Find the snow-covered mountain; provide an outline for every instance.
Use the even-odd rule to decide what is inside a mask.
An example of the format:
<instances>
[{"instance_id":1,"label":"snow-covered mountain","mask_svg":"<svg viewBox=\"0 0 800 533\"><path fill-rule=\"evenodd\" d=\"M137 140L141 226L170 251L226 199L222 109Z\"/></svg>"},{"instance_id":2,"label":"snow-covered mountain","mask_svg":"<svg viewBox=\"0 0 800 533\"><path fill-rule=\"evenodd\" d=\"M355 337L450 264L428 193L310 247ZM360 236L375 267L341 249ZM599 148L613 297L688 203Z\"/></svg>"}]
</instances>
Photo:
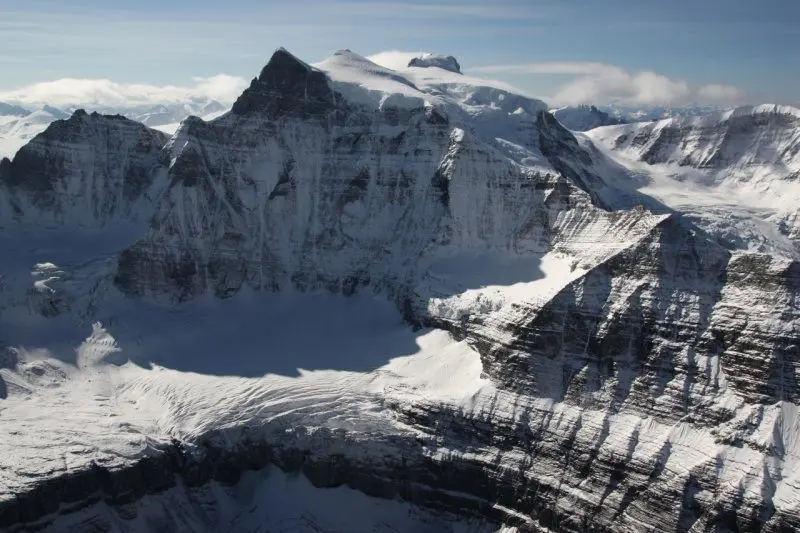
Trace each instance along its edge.
<instances>
[{"instance_id":1,"label":"snow-covered mountain","mask_svg":"<svg viewBox=\"0 0 800 533\"><path fill-rule=\"evenodd\" d=\"M67 110L71 112L78 109L84 109L104 114L118 114L169 134L175 133L182 120L189 116L196 116L208 120L216 118L231 108L215 100L191 100L184 103L171 103L148 105L124 106L95 106L78 105L70 106Z\"/></svg>"},{"instance_id":2,"label":"snow-covered mountain","mask_svg":"<svg viewBox=\"0 0 800 533\"><path fill-rule=\"evenodd\" d=\"M601 128L587 133L588 137L613 158L636 174L627 184L677 210L691 216L733 249L777 252L790 257L799 257L800 215L800 109L788 106L763 105L754 107L743 107L702 117L668 119L656 122ZM617 184L623 188L627 185L618 179Z\"/></svg>"},{"instance_id":3,"label":"snow-covered mountain","mask_svg":"<svg viewBox=\"0 0 800 533\"><path fill-rule=\"evenodd\" d=\"M678 106L647 106L639 107L627 105L611 104L600 106L600 109L615 118L627 123L632 122L638 122L653 121L671 118L684 118L705 116L727 110L726 108L718 106L702 105Z\"/></svg>"},{"instance_id":4,"label":"snow-covered mountain","mask_svg":"<svg viewBox=\"0 0 800 533\"><path fill-rule=\"evenodd\" d=\"M617 125L627 122L606 112L601 111L593 105L580 105L563 107L552 110L551 112L559 121L565 127L573 131L586 131L600 126Z\"/></svg>"},{"instance_id":5,"label":"snow-covered mountain","mask_svg":"<svg viewBox=\"0 0 800 533\"><path fill-rule=\"evenodd\" d=\"M16 116L19 117L27 115L31 113L31 111L20 106L19 105L0 102L0 117Z\"/></svg>"},{"instance_id":6,"label":"snow-covered mountain","mask_svg":"<svg viewBox=\"0 0 800 533\"><path fill-rule=\"evenodd\" d=\"M34 111L28 111L16 106L5 104L0 109L0 158L12 156L21 147L47 128L50 123L56 120L67 118L69 114L50 106L45 106Z\"/></svg>"},{"instance_id":7,"label":"snow-covered mountain","mask_svg":"<svg viewBox=\"0 0 800 533\"><path fill-rule=\"evenodd\" d=\"M227 113L209 122L188 117L170 139L125 118L79 113L52 126L0 169L2 196L27 208L4 210L0 272L0 399L6 439L0 439L0 526L9 529L140 531L164 526L173 531L245 531L264 524L287 530L351 529L488 530L507 526L522 531L790 531L800 526L800 441L797 422L800 321L798 263L776 243L759 254L722 242L713 225L647 193L651 163L626 159L606 141L647 126L623 125L572 134L540 103L502 84L471 78L432 62L389 71L346 49L313 66L280 48ZM382 510L387 519L343 524L311 503L299 510L264 495L290 489L284 477L265 477L275 468L303 474L319 492L308 500L331 501L331 487L344 487L437 510ZM749 126L731 122L735 113L708 127L777 147L791 127L755 112ZM726 148L707 161L745 164ZM709 128L692 126L679 134L707 139ZM127 183L144 184L132 198L123 194ZM41 179L26 181L30 169L42 169ZM796 156L790 147L774 164Z\"/></svg>"},{"instance_id":8,"label":"snow-covered mountain","mask_svg":"<svg viewBox=\"0 0 800 533\"><path fill-rule=\"evenodd\" d=\"M214 100L199 100L180 103L128 106L118 106L75 104L61 109L46 105L32 112L17 105L0 103L0 157L13 157L17 150L41 132L53 121L67 118L78 109L108 115L121 115L171 135L177 130L182 120L189 116L197 116L207 120L215 118L227 111L230 107Z\"/></svg>"},{"instance_id":9,"label":"snow-covered mountain","mask_svg":"<svg viewBox=\"0 0 800 533\"><path fill-rule=\"evenodd\" d=\"M159 167L161 149L167 140L167 135L120 116L90 114L78 109L70 118L55 121L18 151L13 159L0 160L0 225L8 228L20 224L33 224L40 228L44 226L67 226L100 227L118 220L129 222L136 219L146 220L152 212L152 200L167 183L159 183L166 175Z\"/></svg>"}]
</instances>

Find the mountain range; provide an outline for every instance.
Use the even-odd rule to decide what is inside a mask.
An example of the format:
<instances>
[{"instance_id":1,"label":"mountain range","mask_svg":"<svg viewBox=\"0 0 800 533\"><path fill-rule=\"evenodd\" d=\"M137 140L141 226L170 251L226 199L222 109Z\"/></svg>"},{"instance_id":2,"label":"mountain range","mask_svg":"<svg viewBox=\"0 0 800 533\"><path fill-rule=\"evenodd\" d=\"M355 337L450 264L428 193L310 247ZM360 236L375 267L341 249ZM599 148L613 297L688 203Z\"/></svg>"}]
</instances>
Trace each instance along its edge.
<instances>
[{"instance_id":1,"label":"mountain range","mask_svg":"<svg viewBox=\"0 0 800 533\"><path fill-rule=\"evenodd\" d=\"M0 102L0 157L12 157L18 149L38 134L44 131L49 124L56 120L68 118L73 112L79 109L110 115L121 115L170 134L174 133L181 121L190 116L197 116L209 120L224 113L230 107L214 100L199 100L186 103L172 103L145 105L117 106L92 104L81 104L59 107L44 105L32 110L19 105Z\"/></svg>"},{"instance_id":2,"label":"mountain range","mask_svg":"<svg viewBox=\"0 0 800 533\"><path fill-rule=\"evenodd\" d=\"M420 56L404 69L388 70L347 49L313 66L279 48L228 111L208 120L190 115L170 135L124 116L80 110L52 122L0 165L0 240L7 253L0 260L0 405L5 439L0 439L0 527L10 531L253 531L262 528L290 531L625 531L795 531L800 525L799 427L800 283L797 178L800 167L800 110L786 106L761 106L573 131L539 102L503 84L466 77L452 56Z\"/></svg>"}]
</instances>

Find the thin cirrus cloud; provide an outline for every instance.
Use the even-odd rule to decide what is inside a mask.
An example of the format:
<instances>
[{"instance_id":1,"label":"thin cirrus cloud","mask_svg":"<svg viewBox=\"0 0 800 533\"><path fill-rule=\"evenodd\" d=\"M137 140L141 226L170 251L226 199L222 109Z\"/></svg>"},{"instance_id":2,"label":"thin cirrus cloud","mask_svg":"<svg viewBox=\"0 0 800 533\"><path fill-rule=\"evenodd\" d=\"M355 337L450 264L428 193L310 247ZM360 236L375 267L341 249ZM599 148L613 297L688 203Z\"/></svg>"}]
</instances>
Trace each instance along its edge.
<instances>
[{"instance_id":1,"label":"thin cirrus cloud","mask_svg":"<svg viewBox=\"0 0 800 533\"><path fill-rule=\"evenodd\" d=\"M704 85L693 89L685 80L676 79L651 71L631 72L619 66L602 63L588 62L545 62L537 63L486 66L470 69L470 72L490 74L541 75L565 75L573 78L559 87L549 100L552 105L572 105L598 103L615 103L637 105L678 105L692 103L727 105L739 103L745 98L745 93L734 86L719 84Z\"/></svg>"},{"instance_id":2,"label":"thin cirrus cloud","mask_svg":"<svg viewBox=\"0 0 800 533\"><path fill-rule=\"evenodd\" d=\"M66 78L53 81L37 83L9 91L0 92L0 101L4 101L30 105L47 104L55 106L77 104L111 105L124 106L185 102L192 99L217 100L224 103L231 103L238 97L247 85L247 81L240 77L221 74L215 76L202 78L193 78L193 84L180 86L176 85L158 85L114 82L106 79L80 79Z\"/></svg>"}]
</instances>

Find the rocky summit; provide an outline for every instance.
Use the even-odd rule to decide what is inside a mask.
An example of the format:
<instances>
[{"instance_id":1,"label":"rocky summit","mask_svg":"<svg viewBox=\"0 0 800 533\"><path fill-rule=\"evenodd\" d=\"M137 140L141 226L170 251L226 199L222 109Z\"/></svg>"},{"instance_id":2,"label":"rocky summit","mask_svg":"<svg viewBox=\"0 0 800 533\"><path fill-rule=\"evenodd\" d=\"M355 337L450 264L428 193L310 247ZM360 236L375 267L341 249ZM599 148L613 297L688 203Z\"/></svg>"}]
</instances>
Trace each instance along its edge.
<instances>
[{"instance_id":1,"label":"rocky summit","mask_svg":"<svg viewBox=\"0 0 800 533\"><path fill-rule=\"evenodd\" d=\"M345 49L312 66L280 48L227 113L211 121L188 117L171 138L127 118L78 112L51 125L0 166L0 240L6 253L0 260L0 529L8 531L273 531L393 530L579 532L788 532L800 529L800 386L800 267L797 243L797 204L781 200L760 208L719 192L762 184L788 198L793 186L799 131L793 108L745 110L707 117L602 127L583 133L569 131L538 101L505 85L464 75L454 57L426 55L395 72ZM333 495L383 517L344 524L314 505ZM692 197L675 194L677 181L695 187ZM692 169L688 181L664 169ZM298 494L288 505L280 494Z\"/></svg>"}]
</instances>

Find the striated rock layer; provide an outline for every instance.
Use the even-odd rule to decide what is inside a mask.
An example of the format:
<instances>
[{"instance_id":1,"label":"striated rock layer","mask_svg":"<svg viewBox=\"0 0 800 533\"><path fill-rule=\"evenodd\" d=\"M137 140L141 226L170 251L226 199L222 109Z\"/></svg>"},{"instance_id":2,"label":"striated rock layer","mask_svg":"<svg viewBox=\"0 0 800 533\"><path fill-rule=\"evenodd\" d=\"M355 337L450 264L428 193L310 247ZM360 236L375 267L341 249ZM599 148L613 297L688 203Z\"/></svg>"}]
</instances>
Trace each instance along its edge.
<instances>
[{"instance_id":1,"label":"striated rock layer","mask_svg":"<svg viewBox=\"0 0 800 533\"><path fill-rule=\"evenodd\" d=\"M257 290L263 299L275 292L320 291L388 299L412 326L445 330L453 348L463 355L440 372L452 380L469 373L471 386L445 390L447 383L388 365L373 373L331 377L322 372L287 381L206 376L203 381L142 371L115 388L115 405L157 403L158 415L148 425L150 444L134 458L95 461L80 468L53 468L30 484L19 480L0 504L0 525L15 530L36 523L57 528L57 513L101 501L115 507L177 486L198 487L212 480L235 484L245 471L276 464L287 471L302 471L318 487L345 485L382 497L394 497L451 511L468 512L528 531L793 531L800 527L798 388L800 263L770 254L732 252L678 214L653 214L641 208L614 211L604 155L587 148L546 112L544 104L431 65L392 72L345 50L315 67L280 49L234 105L230 113L208 123L188 118L157 156L157 135L142 126L132 161L156 174L129 171L112 162L105 181L126 199L126 182L154 186L161 165L170 165L146 232L90 287L92 306L38 307L91 319L114 316L102 301L118 303L115 294L170 307L211 296L234 300ZM43 179L44 197L5 164L2 179L12 199L27 193L32 206L70 206L62 177ZM71 129L95 160L119 155L95 142L111 135L93 126ZM6 365L5 379L20 389L36 389L24 356ZM91 212L101 221L124 210L114 195L96 196ZM84 344L104 355L83 365L93 367L117 341L99 330ZM76 115L65 124L102 124L114 119ZM22 149L23 164L37 169L44 157ZM54 146L52 127L32 145Z\"/></svg>"},{"instance_id":2,"label":"striated rock layer","mask_svg":"<svg viewBox=\"0 0 800 533\"><path fill-rule=\"evenodd\" d=\"M159 159L161 150L167 139L166 135L120 116L103 116L78 110L69 119L57 120L18 151L13 160L4 158L0 163L0 223L7 227L17 222L33 226L64 225L104 225L116 220L147 216L151 213L150 203L161 187L166 165Z\"/></svg>"}]
</instances>

